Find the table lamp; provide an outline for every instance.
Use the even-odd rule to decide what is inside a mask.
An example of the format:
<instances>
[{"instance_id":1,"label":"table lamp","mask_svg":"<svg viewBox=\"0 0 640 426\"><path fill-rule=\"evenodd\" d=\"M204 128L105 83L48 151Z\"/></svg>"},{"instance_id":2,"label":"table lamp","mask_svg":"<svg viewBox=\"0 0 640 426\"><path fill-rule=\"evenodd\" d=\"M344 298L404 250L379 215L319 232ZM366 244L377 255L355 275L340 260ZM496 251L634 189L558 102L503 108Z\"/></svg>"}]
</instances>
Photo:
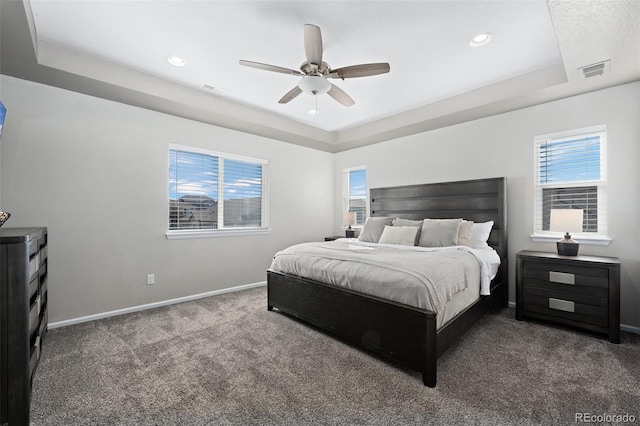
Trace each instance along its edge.
<instances>
[{"instance_id":1,"label":"table lamp","mask_svg":"<svg viewBox=\"0 0 640 426\"><path fill-rule=\"evenodd\" d=\"M583 220L583 209L550 209L550 231L556 231L565 232L564 238L556 243L558 255L575 256L578 254L579 245L580 244L571 239L570 232L582 232Z\"/></svg>"},{"instance_id":2,"label":"table lamp","mask_svg":"<svg viewBox=\"0 0 640 426\"><path fill-rule=\"evenodd\" d=\"M345 236L348 238L354 238L355 236L355 232L351 227L351 225L355 225L356 223L356 212L346 212L343 216L343 225L348 225L348 227L345 232Z\"/></svg>"}]
</instances>

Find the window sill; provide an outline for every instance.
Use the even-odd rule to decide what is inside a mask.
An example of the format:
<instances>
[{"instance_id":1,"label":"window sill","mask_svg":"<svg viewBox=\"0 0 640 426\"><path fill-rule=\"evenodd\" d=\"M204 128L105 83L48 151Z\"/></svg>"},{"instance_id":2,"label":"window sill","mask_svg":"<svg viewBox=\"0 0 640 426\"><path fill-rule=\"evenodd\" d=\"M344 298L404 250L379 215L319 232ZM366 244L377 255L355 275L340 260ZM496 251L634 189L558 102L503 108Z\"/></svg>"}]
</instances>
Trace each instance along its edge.
<instances>
[{"instance_id":1,"label":"window sill","mask_svg":"<svg viewBox=\"0 0 640 426\"><path fill-rule=\"evenodd\" d=\"M167 231L165 235L168 240L179 239L210 238L233 236L264 235L269 234L271 230L268 228L254 228L250 229L234 229L212 230L185 230Z\"/></svg>"},{"instance_id":2,"label":"window sill","mask_svg":"<svg viewBox=\"0 0 640 426\"><path fill-rule=\"evenodd\" d=\"M604 236L599 235L599 236L572 235L572 239L578 243L586 245L605 246L609 245L611 241L611 238ZM550 243L554 243L561 240L564 237L560 234L535 234L530 236L533 242Z\"/></svg>"}]
</instances>

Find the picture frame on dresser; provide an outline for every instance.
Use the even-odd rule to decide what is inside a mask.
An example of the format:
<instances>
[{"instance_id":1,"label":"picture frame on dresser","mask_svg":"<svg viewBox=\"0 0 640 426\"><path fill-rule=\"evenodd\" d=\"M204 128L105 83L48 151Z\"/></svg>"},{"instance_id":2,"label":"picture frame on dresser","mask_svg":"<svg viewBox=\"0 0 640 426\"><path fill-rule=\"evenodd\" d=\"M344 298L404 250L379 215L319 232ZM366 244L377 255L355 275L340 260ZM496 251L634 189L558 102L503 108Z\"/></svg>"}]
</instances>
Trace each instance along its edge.
<instances>
[{"instance_id":1,"label":"picture frame on dresser","mask_svg":"<svg viewBox=\"0 0 640 426\"><path fill-rule=\"evenodd\" d=\"M516 256L516 320L532 319L544 321L607 336L611 343L620 343L620 263L619 258L581 255L575 256L564 256L554 253L531 251L520 251Z\"/></svg>"}]
</instances>

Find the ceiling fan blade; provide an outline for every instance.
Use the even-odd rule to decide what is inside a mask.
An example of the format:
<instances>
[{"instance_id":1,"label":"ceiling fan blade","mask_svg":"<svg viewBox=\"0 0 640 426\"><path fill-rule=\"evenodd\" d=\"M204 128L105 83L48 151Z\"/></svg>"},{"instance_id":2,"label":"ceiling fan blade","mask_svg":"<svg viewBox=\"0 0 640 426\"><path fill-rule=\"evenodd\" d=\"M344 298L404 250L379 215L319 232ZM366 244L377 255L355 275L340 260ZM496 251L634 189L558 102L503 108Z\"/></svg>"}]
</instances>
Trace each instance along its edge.
<instances>
[{"instance_id":1,"label":"ceiling fan blade","mask_svg":"<svg viewBox=\"0 0 640 426\"><path fill-rule=\"evenodd\" d=\"M348 94L333 84L331 84L331 87L327 94L337 101L343 105L347 107L352 106L355 102Z\"/></svg>"},{"instance_id":2,"label":"ceiling fan blade","mask_svg":"<svg viewBox=\"0 0 640 426\"><path fill-rule=\"evenodd\" d=\"M256 62L244 60L239 60L240 65L246 66L263 70L281 73L300 76L305 75L299 71L282 67L267 64Z\"/></svg>"},{"instance_id":3,"label":"ceiling fan blade","mask_svg":"<svg viewBox=\"0 0 640 426\"><path fill-rule=\"evenodd\" d=\"M323 48L321 32L320 28L311 24L305 24L304 31L304 44L307 61L312 64L319 65L322 63Z\"/></svg>"},{"instance_id":4,"label":"ceiling fan blade","mask_svg":"<svg viewBox=\"0 0 640 426\"><path fill-rule=\"evenodd\" d=\"M387 73L390 71L390 65L387 63L374 63L370 64L364 64L344 67L333 70L325 76L328 78L352 78L369 76Z\"/></svg>"},{"instance_id":5,"label":"ceiling fan blade","mask_svg":"<svg viewBox=\"0 0 640 426\"><path fill-rule=\"evenodd\" d=\"M287 103L302 93L302 91L296 84L296 86L284 95L278 102L282 104Z\"/></svg>"}]
</instances>

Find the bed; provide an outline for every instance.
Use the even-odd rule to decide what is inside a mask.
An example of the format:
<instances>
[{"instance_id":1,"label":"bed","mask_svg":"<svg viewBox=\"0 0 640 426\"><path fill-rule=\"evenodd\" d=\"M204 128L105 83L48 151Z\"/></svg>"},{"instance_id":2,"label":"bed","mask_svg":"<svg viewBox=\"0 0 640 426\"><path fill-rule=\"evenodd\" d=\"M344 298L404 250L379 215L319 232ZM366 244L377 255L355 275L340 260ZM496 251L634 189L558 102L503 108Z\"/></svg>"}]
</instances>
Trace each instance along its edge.
<instances>
[{"instance_id":1,"label":"bed","mask_svg":"<svg viewBox=\"0 0 640 426\"><path fill-rule=\"evenodd\" d=\"M507 226L506 213L506 178L491 178L477 180L437 183L370 189L370 208L372 217L397 217L412 220L429 218L448 219L461 218L478 223L494 222L487 242L498 256L499 267L483 296L476 295L470 304L444 320L434 310L415 306L331 283L325 279L321 280L271 269L267 270L268 294L268 311L275 310L296 317L355 345L422 373L424 386L435 387L437 380L437 359L475 323L485 312L494 307L506 307L508 302Z\"/></svg>"}]
</instances>

